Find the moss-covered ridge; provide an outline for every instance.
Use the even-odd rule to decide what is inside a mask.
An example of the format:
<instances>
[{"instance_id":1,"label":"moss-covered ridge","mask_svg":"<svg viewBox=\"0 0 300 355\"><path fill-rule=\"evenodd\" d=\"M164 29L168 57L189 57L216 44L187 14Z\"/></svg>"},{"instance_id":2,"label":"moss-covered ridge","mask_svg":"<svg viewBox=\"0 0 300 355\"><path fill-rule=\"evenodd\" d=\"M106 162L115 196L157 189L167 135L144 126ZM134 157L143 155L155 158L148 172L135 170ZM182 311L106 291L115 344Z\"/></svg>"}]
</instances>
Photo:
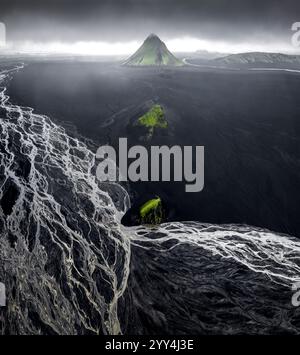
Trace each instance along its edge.
<instances>
[{"instance_id":1,"label":"moss-covered ridge","mask_svg":"<svg viewBox=\"0 0 300 355\"><path fill-rule=\"evenodd\" d=\"M168 127L168 123L165 118L163 108L159 105L154 105L147 113L139 118L138 121L139 124L145 126L145 127L154 129L155 128L166 128Z\"/></svg>"},{"instance_id":2,"label":"moss-covered ridge","mask_svg":"<svg viewBox=\"0 0 300 355\"><path fill-rule=\"evenodd\" d=\"M162 223L164 216L164 215L161 198L160 197L156 197L156 198L150 200L140 207L139 214L140 222L141 224L145 224L156 225Z\"/></svg>"},{"instance_id":3,"label":"moss-covered ridge","mask_svg":"<svg viewBox=\"0 0 300 355\"><path fill-rule=\"evenodd\" d=\"M152 137L155 129L164 129L168 128L168 123L166 119L165 118L164 110L161 106L157 104L152 107L149 111L142 116L138 118L135 125L143 127L145 127L147 130L146 140L150 140Z\"/></svg>"}]
</instances>

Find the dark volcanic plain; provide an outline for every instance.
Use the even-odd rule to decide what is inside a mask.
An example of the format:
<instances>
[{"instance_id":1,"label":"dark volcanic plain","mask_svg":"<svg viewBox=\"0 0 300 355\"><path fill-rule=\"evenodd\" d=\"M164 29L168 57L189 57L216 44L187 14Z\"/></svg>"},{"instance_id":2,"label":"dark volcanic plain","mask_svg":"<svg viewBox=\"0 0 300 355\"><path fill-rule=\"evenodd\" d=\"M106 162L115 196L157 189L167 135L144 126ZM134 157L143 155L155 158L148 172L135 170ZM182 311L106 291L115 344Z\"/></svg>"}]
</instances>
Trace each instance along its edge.
<instances>
[{"instance_id":1,"label":"dark volcanic plain","mask_svg":"<svg viewBox=\"0 0 300 355\"><path fill-rule=\"evenodd\" d=\"M275 231L300 236L299 206L300 202L300 181L299 177L300 157L300 103L299 98L300 74L283 72L256 72L245 70L240 71L186 67L182 68L131 68L112 63L101 63L60 61L56 62L28 63L25 68L15 75L9 86L9 94L12 100L20 105L29 106L71 129L72 124L79 134L92 140L96 146L107 143L116 145L119 137L128 137L130 144L141 144L139 137L135 137L130 130L130 122L142 114L149 103L160 103L165 110L170 129L164 134L154 135L153 140L145 145L205 145L205 189L200 193L184 193L185 183L133 183L129 185L133 202L159 195L165 200L170 208L169 220L196 220L209 223L226 223L247 224L265 228Z\"/></svg>"}]
</instances>

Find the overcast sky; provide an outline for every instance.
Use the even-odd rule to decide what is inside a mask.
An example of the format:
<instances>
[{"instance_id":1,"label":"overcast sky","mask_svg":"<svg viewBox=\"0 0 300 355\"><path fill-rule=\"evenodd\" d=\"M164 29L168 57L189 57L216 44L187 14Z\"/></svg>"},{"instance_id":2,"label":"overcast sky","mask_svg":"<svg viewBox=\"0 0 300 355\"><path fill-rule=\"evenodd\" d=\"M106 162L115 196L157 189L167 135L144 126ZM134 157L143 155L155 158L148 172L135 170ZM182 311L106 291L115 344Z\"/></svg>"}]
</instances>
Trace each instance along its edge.
<instances>
[{"instance_id":1,"label":"overcast sky","mask_svg":"<svg viewBox=\"0 0 300 355\"><path fill-rule=\"evenodd\" d=\"M290 47L291 29L292 23L300 21L300 0L294 0L50 0L0 0L0 21L6 24L8 41L12 42L25 41L49 43L54 42L70 43L82 41L120 42L141 41L150 33L155 32L166 41L185 38L191 38L206 41L210 43L221 42L232 44L244 44L250 47L256 44L281 49Z\"/></svg>"}]
</instances>

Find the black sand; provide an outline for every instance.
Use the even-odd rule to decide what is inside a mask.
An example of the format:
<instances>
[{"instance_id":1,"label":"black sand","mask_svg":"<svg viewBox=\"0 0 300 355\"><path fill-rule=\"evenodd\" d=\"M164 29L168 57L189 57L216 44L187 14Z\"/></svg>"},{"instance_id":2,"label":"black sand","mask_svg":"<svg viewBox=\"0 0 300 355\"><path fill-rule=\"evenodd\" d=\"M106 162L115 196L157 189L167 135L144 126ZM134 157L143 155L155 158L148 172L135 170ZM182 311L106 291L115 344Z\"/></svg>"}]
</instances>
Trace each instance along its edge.
<instances>
[{"instance_id":1,"label":"black sand","mask_svg":"<svg viewBox=\"0 0 300 355\"><path fill-rule=\"evenodd\" d=\"M45 62L29 64L13 78L9 88L12 101L22 105L34 107L38 113L48 114L53 120L75 124L79 134L92 139L97 145L109 142L115 144L118 138L129 136L131 144L141 143L129 134L128 124L132 118L141 113L149 100L159 103L165 108L170 127L168 134L155 136L151 145L205 145L205 187L202 193L184 193L184 183L131 183L132 200L145 199L156 194L167 200L173 211L170 215L171 220L197 220L210 223L244 223L294 235L300 236L300 222L298 212L300 202L299 191L300 144L299 140L300 124L300 105L299 101L300 75L295 73L271 72L230 71L194 68L162 69L140 68L128 68L108 63L95 63Z\"/></svg>"}]
</instances>

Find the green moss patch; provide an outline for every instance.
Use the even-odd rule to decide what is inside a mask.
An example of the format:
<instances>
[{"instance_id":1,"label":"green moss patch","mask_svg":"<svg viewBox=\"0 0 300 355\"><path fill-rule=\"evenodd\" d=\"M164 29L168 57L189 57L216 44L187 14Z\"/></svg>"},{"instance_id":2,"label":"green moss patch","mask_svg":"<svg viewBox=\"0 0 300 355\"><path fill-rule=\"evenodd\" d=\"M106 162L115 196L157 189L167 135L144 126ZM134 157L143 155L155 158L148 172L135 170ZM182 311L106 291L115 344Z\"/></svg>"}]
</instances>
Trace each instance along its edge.
<instances>
[{"instance_id":1,"label":"green moss patch","mask_svg":"<svg viewBox=\"0 0 300 355\"><path fill-rule=\"evenodd\" d=\"M168 128L168 123L165 117L163 108L159 105L157 104L152 107L148 112L139 118L138 119L136 123L139 126L145 127L148 131L146 138L147 139L151 139L153 135L155 129L160 128L160 129L164 129Z\"/></svg>"},{"instance_id":2,"label":"green moss patch","mask_svg":"<svg viewBox=\"0 0 300 355\"><path fill-rule=\"evenodd\" d=\"M145 224L156 225L162 223L164 216L163 210L162 203L161 199L159 197L150 200L140 207L139 214L141 224Z\"/></svg>"},{"instance_id":3,"label":"green moss patch","mask_svg":"<svg viewBox=\"0 0 300 355\"><path fill-rule=\"evenodd\" d=\"M138 119L139 124L144 126L148 128L166 128L168 127L168 123L165 119L164 115L164 111L160 105L154 105L147 113Z\"/></svg>"}]
</instances>

